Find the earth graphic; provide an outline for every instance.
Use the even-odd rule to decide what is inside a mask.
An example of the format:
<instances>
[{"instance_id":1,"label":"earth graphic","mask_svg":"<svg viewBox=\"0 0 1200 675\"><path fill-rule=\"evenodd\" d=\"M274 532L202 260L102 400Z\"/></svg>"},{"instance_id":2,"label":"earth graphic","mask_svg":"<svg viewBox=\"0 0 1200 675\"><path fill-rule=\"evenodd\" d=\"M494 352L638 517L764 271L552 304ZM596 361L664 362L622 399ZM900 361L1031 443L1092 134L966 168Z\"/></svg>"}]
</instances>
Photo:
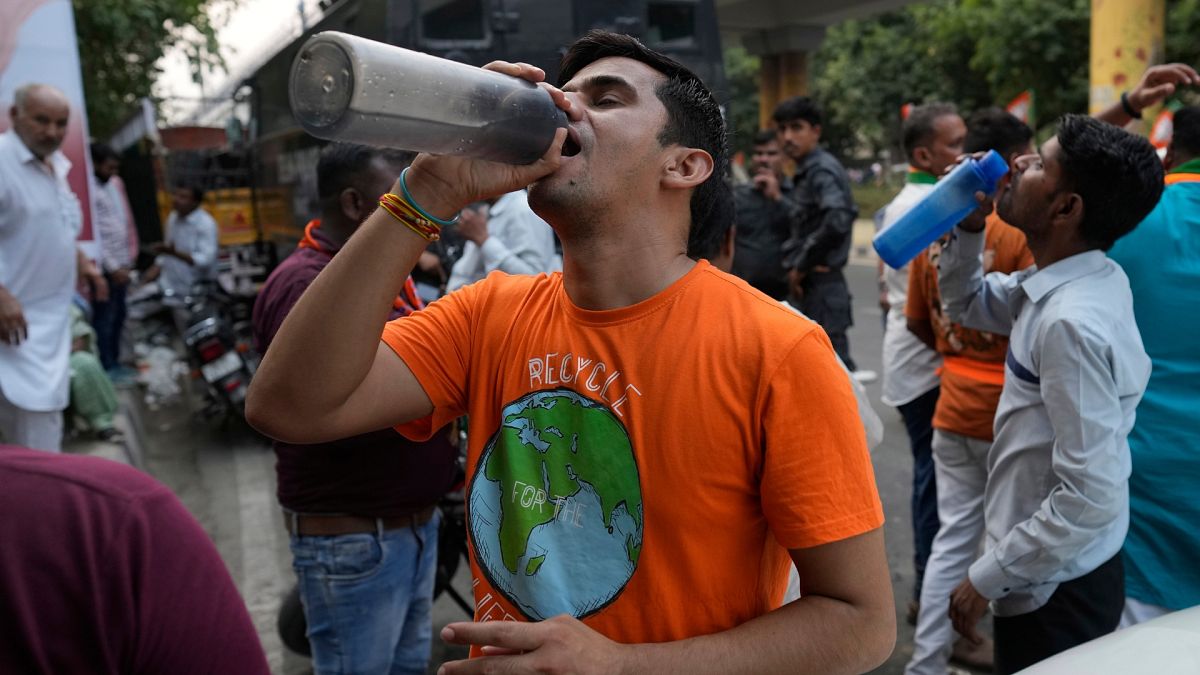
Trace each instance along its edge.
<instances>
[{"instance_id":1,"label":"earth graphic","mask_svg":"<svg viewBox=\"0 0 1200 675\"><path fill-rule=\"evenodd\" d=\"M581 619L613 601L634 573L642 547L643 511L638 470L627 431L606 406L565 388L528 394L502 409L500 428L485 446L470 487L469 523L477 561L492 586L533 621L566 613Z\"/></svg>"}]
</instances>

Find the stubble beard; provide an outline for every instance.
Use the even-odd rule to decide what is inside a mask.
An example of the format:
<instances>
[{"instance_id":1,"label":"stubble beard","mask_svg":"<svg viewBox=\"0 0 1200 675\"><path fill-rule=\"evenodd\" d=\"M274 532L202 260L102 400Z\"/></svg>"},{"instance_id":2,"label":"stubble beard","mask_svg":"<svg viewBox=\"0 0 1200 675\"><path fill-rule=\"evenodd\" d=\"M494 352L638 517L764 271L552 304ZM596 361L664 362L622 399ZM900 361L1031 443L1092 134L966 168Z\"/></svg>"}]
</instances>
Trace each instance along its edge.
<instances>
[{"instance_id":1,"label":"stubble beard","mask_svg":"<svg viewBox=\"0 0 1200 675\"><path fill-rule=\"evenodd\" d=\"M528 196L531 209L551 226L562 240L589 239L597 234L604 209L604 201L595 197L592 182L587 178L567 178L556 180L542 180L530 187Z\"/></svg>"}]
</instances>

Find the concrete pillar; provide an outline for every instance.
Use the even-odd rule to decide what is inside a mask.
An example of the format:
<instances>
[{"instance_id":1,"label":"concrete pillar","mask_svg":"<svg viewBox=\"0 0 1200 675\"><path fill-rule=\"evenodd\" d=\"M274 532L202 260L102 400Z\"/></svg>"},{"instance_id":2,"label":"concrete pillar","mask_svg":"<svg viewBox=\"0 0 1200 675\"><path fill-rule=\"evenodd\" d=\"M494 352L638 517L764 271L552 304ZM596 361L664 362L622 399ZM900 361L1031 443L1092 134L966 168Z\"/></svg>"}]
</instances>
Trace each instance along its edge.
<instances>
[{"instance_id":1,"label":"concrete pillar","mask_svg":"<svg viewBox=\"0 0 1200 675\"><path fill-rule=\"evenodd\" d=\"M760 128L767 128L772 124L771 117L775 107L779 102L788 98L808 93L808 54L819 45L825 28L810 26L786 26L778 28L750 33L743 37L743 42L749 52L759 57L761 62L759 94L759 112Z\"/></svg>"},{"instance_id":2,"label":"concrete pillar","mask_svg":"<svg viewBox=\"0 0 1200 675\"><path fill-rule=\"evenodd\" d=\"M760 72L760 128L767 128L772 122L771 117L775 107L780 102L788 98L808 94L807 51L788 51L761 57L763 66Z\"/></svg>"},{"instance_id":3,"label":"concrete pillar","mask_svg":"<svg viewBox=\"0 0 1200 675\"><path fill-rule=\"evenodd\" d=\"M1089 111L1094 114L1118 101L1121 93L1135 87L1146 67L1163 61L1165 0L1091 0L1090 74ZM1154 119L1148 113L1145 119Z\"/></svg>"}]
</instances>

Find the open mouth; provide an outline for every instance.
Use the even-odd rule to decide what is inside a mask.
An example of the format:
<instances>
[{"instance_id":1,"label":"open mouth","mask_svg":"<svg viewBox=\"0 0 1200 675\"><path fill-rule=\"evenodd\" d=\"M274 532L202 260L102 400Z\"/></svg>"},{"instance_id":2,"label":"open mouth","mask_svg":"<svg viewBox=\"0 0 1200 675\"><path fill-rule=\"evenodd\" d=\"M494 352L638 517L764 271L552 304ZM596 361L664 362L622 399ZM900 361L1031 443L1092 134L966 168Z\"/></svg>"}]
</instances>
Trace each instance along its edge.
<instances>
[{"instance_id":1,"label":"open mouth","mask_svg":"<svg viewBox=\"0 0 1200 675\"><path fill-rule=\"evenodd\" d=\"M568 135L562 147L562 157L572 157L578 155L581 150L578 134L574 129L568 127Z\"/></svg>"}]
</instances>

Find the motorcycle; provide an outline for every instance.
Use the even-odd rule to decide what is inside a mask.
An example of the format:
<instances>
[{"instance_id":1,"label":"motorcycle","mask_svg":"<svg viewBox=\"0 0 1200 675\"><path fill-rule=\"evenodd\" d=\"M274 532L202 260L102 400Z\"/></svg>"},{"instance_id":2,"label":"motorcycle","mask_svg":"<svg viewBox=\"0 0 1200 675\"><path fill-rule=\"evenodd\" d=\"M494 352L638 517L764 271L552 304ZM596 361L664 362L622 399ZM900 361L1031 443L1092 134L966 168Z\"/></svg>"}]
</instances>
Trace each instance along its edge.
<instances>
[{"instance_id":1,"label":"motorcycle","mask_svg":"<svg viewBox=\"0 0 1200 675\"><path fill-rule=\"evenodd\" d=\"M235 412L243 418L247 388L260 360L253 348L250 319L251 301L232 296L216 284L205 284L193 288L189 298L183 299L187 318L182 337L190 360L199 370L200 376L206 385L210 400L209 413Z\"/></svg>"}]
</instances>

